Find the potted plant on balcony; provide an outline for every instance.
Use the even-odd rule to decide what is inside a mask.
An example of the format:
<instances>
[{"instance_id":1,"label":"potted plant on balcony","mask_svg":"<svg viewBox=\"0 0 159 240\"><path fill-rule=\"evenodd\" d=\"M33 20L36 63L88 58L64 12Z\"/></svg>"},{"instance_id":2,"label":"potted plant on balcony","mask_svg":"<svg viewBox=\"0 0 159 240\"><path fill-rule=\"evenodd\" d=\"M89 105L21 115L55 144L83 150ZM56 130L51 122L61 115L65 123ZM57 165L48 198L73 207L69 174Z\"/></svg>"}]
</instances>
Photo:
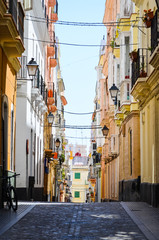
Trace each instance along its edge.
<instances>
[{"instance_id":1,"label":"potted plant on balcony","mask_svg":"<svg viewBox=\"0 0 159 240\"><path fill-rule=\"evenodd\" d=\"M115 39L114 37L112 41L111 39L110 45L113 50L115 46Z\"/></svg>"},{"instance_id":2,"label":"potted plant on balcony","mask_svg":"<svg viewBox=\"0 0 159 240\"><path fill-rule=\"evenodd\" d=\"M133 50L133 51L129 53L129 55L132 61L135 62L137 61L138 54L136 49Z\"/></svg>"},{"instance_id":3,"label":"potted plant on balcony","mask_svg":"<svg viewBox=\"0 0 159 240\"><path fill-rule=\"evenodd\" d=\"M143 63L140 68L140 77L147 77L147 74L144 69L145 67L144 63Z\"/></svg>"},{"instance_id":4,"label":"potted plant on balcony","mask_svg":"<svg viewBox=\"0 0 159 240\"><path fill-rule=\"evenodd\" d=\"M146 28L147 28L151 27L151 23L154 16L153 12L150 8L149 10L144 10L144 14L143 21L145 24Z\"/></svg>"}]
</instances>

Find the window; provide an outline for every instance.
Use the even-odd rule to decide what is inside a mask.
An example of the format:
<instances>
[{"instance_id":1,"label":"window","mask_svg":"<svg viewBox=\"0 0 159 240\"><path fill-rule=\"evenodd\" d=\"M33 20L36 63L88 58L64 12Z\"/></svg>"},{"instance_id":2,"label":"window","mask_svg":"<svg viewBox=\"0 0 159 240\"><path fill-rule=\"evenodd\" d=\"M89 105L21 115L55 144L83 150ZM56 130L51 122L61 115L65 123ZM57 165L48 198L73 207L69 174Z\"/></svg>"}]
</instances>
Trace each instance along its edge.
<instances>
[{"instance_id":1,"label":"window","mask_svg":"<svg viewBox=\"0 0 159 240\"><path fill-rule=\"evenodd\" d=\"M125 37L125 76L127 76L128 77L130 73L130 57L129 56L130 48L129 43L130 45L129 37Z\"/></svg>"},{"instance_id":2,"label":"window","mask_svg":"<svg viewBox=\"0 0 159 240\"><path fill-rule=\"evenodd\" d=\"M80 179L80 173L75 173L75 179Z\"/></svg>"},{"instance_id":3,"label":"window","mask_svg":"<svg viewBox=\"0 0 159 240\"><path fill-rule=\"evenodd\" d=\"M27 57L26 56L22 56L18 58L21 64L21 68L17 74L17 78L27 78L27 66L26 68L27 62Z\"/></svg>"},{"instance_id":4,"label":"window","mask_svg":"<svg viewBox=\"0 0 159 240\"><path fill-rule=\"evenodd\" d=\"M81 197L80 196L80 192L76 191L74 193L74 197L77 198Z\"/></svg>"},{"instance_id":5,"label":"window","mask_svg":"<svg viewBox=\"0 0 159 240\"><path fill-rule=\"evenodd\" d=\"M31 10L32 8L32 0L24 0L24 7L25 11Z\"/></svg>"},{"instance_id":6,"label":"window","mask_svg":"<svg viewBox=\"0 0 159 240\"><path fill-rule=\"evenodd\" d=\"M127 85L127 100L130 100L130 87L128 82Z\"/></svg>"}]
</instances>

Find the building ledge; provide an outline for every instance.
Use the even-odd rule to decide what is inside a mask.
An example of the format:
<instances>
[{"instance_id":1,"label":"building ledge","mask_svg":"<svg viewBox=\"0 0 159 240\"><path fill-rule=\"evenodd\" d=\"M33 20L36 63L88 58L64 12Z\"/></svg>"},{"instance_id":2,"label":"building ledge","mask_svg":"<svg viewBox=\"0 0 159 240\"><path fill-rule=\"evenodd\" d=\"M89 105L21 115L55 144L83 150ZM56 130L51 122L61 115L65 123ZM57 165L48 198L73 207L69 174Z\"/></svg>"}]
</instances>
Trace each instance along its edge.
<instances>
[{"instance_id":1,"label":"building ledge","mask_svg":"<svg viewBox=\"0 0 159 240\"><path fill-rule=\"evenodd\" d=\"M119 112L120 111L116 112L115 116L117 119L122 121L124 119L124 115L121 111Z\"/></svg>"},{"instance_id":2,"label":"building ledge","mask_svg":"<svg viewBox=\"0 0 159 240\"><path fill-rule=\"evenodd\" d=\"M130 26L131 28L130 21L128 24L128 19L129 21L130 17L125 17L127 18L120 18L119 25L119 29L120 27L121 32L125 32L130 31ZM127 24L124 23L125 21L126 23Z\"/></svg>"},{"instance_id":3,"label":"building ledge","mask_svg":"<svg viewBox=\"0 0 159 240\"><path fill-rule=\"evenodd\" d=\"M0 21L0 33L1 31L0 40L0 44L2 47L9 61L12 65L15 70L18 71L19 71L20 67L20 63L19 62L16 58L21 56L25 49L22 41L20 37L17 29L12 18L11 14L3 14L1 11L1 7L0 10L0 16L3 15L1 20Z\"/></svg>"},{"instance_id":4,"label":"building ledge","mask_svg":"<svg viewBox=\"0 0 159 240\"><path fill-rule=\"evenodd\" d=\"M32 88L31 91L31 95L32 101L35 101L38 96L40 95L39 90L38 88Z\"/></svg>"},{"instance_id":5,"label":"building ledge","mask_svg":"<svg viewBox=\"0 0 159 240\"><path fill-rule=\"evenodd\" d=\"M150 57L150 61L149 62L155 69L159 70L159 45L158 45L153 53Z\"/></svg>"},{"instance_id":6,"label":"building ledge","mask_svg":"<svg viewBox=\"0 0 159 240\"><path fill-rule=\"evenodd\" d=\"M127 116L130 112L130 103L123 103L123 104L120 109L121 109L121 112L125 115L126 114Z\"/></svg>"},{"instance_id":7,"label":"building ledge","mask_svg":"<svg viewBox=\"0 0 159 240\"><path fill-rule=\"evenodd\" d=\"M148 84L147 83L147 78L138 78L131 92L132 95L135 99L140 101L141 102L145 101L147 96L149 93L150 88Z\"/></svg>"}]
</instances>

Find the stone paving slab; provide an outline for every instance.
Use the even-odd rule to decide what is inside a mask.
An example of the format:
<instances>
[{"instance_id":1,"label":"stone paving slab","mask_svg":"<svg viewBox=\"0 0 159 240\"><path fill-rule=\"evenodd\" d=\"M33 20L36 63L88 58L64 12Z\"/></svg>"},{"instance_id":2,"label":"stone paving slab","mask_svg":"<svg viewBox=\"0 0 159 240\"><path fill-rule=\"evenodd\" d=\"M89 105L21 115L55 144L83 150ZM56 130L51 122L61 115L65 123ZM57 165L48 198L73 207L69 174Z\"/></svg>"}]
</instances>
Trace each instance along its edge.
<instances>
[{"instance_id":1,"label":"stone paving slab","mask_svg":"<svg viewBox=\"0 0 159 240\"><path fill-rule=\"evenodd\" d=\"M152 240L159 240L159 208L154 208L146 203L144 202L121 202L121 204L130 216L138 226L142 232L146 235L147 239Z\"/></svg>"},{"instance_id":2,"label":"stone paving slab","mask_svg":"<svg viewBox=\"0 0 159 240\"><path fill-rule=\"evenodd\" d=\"M60 204L36 204L34 208L30 211L19 221L10 228L10 229L0 236L0 240L15 240L19 239L21 240L25 239L30 240L41 240L45 239L50 240L96 240L100 239L113 240L146 240L146 238L137 226L126 212L120 203L102 203L80 204Z\"/></svg>"},{"instance_id":3,"label":"stone paving slab","mask_svg":"<svg viewBox=\"0 0 159 240\"><path fill-rule=\"evenodd\" d=\"M14 212L11 208L10 210L6 208L2 209L0 209L0 235L1 235L16 223L31 210L34 206L34 205L27 204L25 203L20 203L22 204L18 204L18 208L16 212ZM1 240L1 236L0 238Z\"/></svg>"}]
</instances>

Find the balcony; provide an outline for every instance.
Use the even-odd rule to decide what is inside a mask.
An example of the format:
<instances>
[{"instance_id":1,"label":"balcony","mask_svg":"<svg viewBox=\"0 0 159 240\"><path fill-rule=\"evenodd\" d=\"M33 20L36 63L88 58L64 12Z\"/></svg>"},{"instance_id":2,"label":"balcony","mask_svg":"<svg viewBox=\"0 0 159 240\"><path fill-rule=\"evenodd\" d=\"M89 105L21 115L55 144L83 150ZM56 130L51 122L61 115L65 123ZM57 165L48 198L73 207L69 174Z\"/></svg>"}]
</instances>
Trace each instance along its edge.
<instances>
[{"instance_id":1,"label":"balcony","mask_svg":"<svg viewBox=\"0 0 159 240\"><path fill-rule=\"evenodd\" d=\"M6 1L8 8L10 14L11 14L18 31L19 31L19 34L23 42L24 25L24 13L21 3L16 0L8 0Z\"/></svg>"},{"instance_id":2,"label":"balcony","mask_svg":"<svg viewBox=\"0 0 159 240\"><path fill-rule=\"evenodd\" d=\"M132 63L132 84L131 87L132 85L132 89L135 84L138 78L145 78L147 77L148 67L148 49L143 48L139 48L141 49L138 49L137 56L137 60L133 62Z\"/></svg>"},{"instance_id":3,"label":"balcony","mask_svg":"<svg viewBox=\"0 0 159 240\"><path fill-rule=\"evenodd\" d=\"M117 157L117 156L119 152L119 142L118 135L114 135L112 134L110 139L109 146L109 156L112 157Z\"/></svg>"},{"instance_id":4,"label":"balcony","mask_svg":"<svg viewBox=\"0 0 159 240\"><path fill-rule=\"evenodd\" d=\"M24 51L24 46L22 41L23 39L23 32L22 34L23 27L24 15L21 3L17 3L17 0L8 0L6 1L1 1L0 8L0 14L1 18L0 25L0 41L4 51L7 57L15 70L18 72L20 68L20 64L18 60L16 58L21 56ZM18 20L21 21L21 27L20 25L18 21Z\"/></svg>"},{"instance_id":5,"label":"balcony","mask_svg":"<svg viewBox=\"0 0 159 240\"><path fill-rule=\"evenodd\" d=\"M42 76L41 77L40 73L39 69L38 69L35 77L33 81L32 88L32 99L34 102L35 98L37 98L38 95L41 94L42 98L47 106L47 99L48 95L45 83Z\"/></svg>"}]
</instances>

